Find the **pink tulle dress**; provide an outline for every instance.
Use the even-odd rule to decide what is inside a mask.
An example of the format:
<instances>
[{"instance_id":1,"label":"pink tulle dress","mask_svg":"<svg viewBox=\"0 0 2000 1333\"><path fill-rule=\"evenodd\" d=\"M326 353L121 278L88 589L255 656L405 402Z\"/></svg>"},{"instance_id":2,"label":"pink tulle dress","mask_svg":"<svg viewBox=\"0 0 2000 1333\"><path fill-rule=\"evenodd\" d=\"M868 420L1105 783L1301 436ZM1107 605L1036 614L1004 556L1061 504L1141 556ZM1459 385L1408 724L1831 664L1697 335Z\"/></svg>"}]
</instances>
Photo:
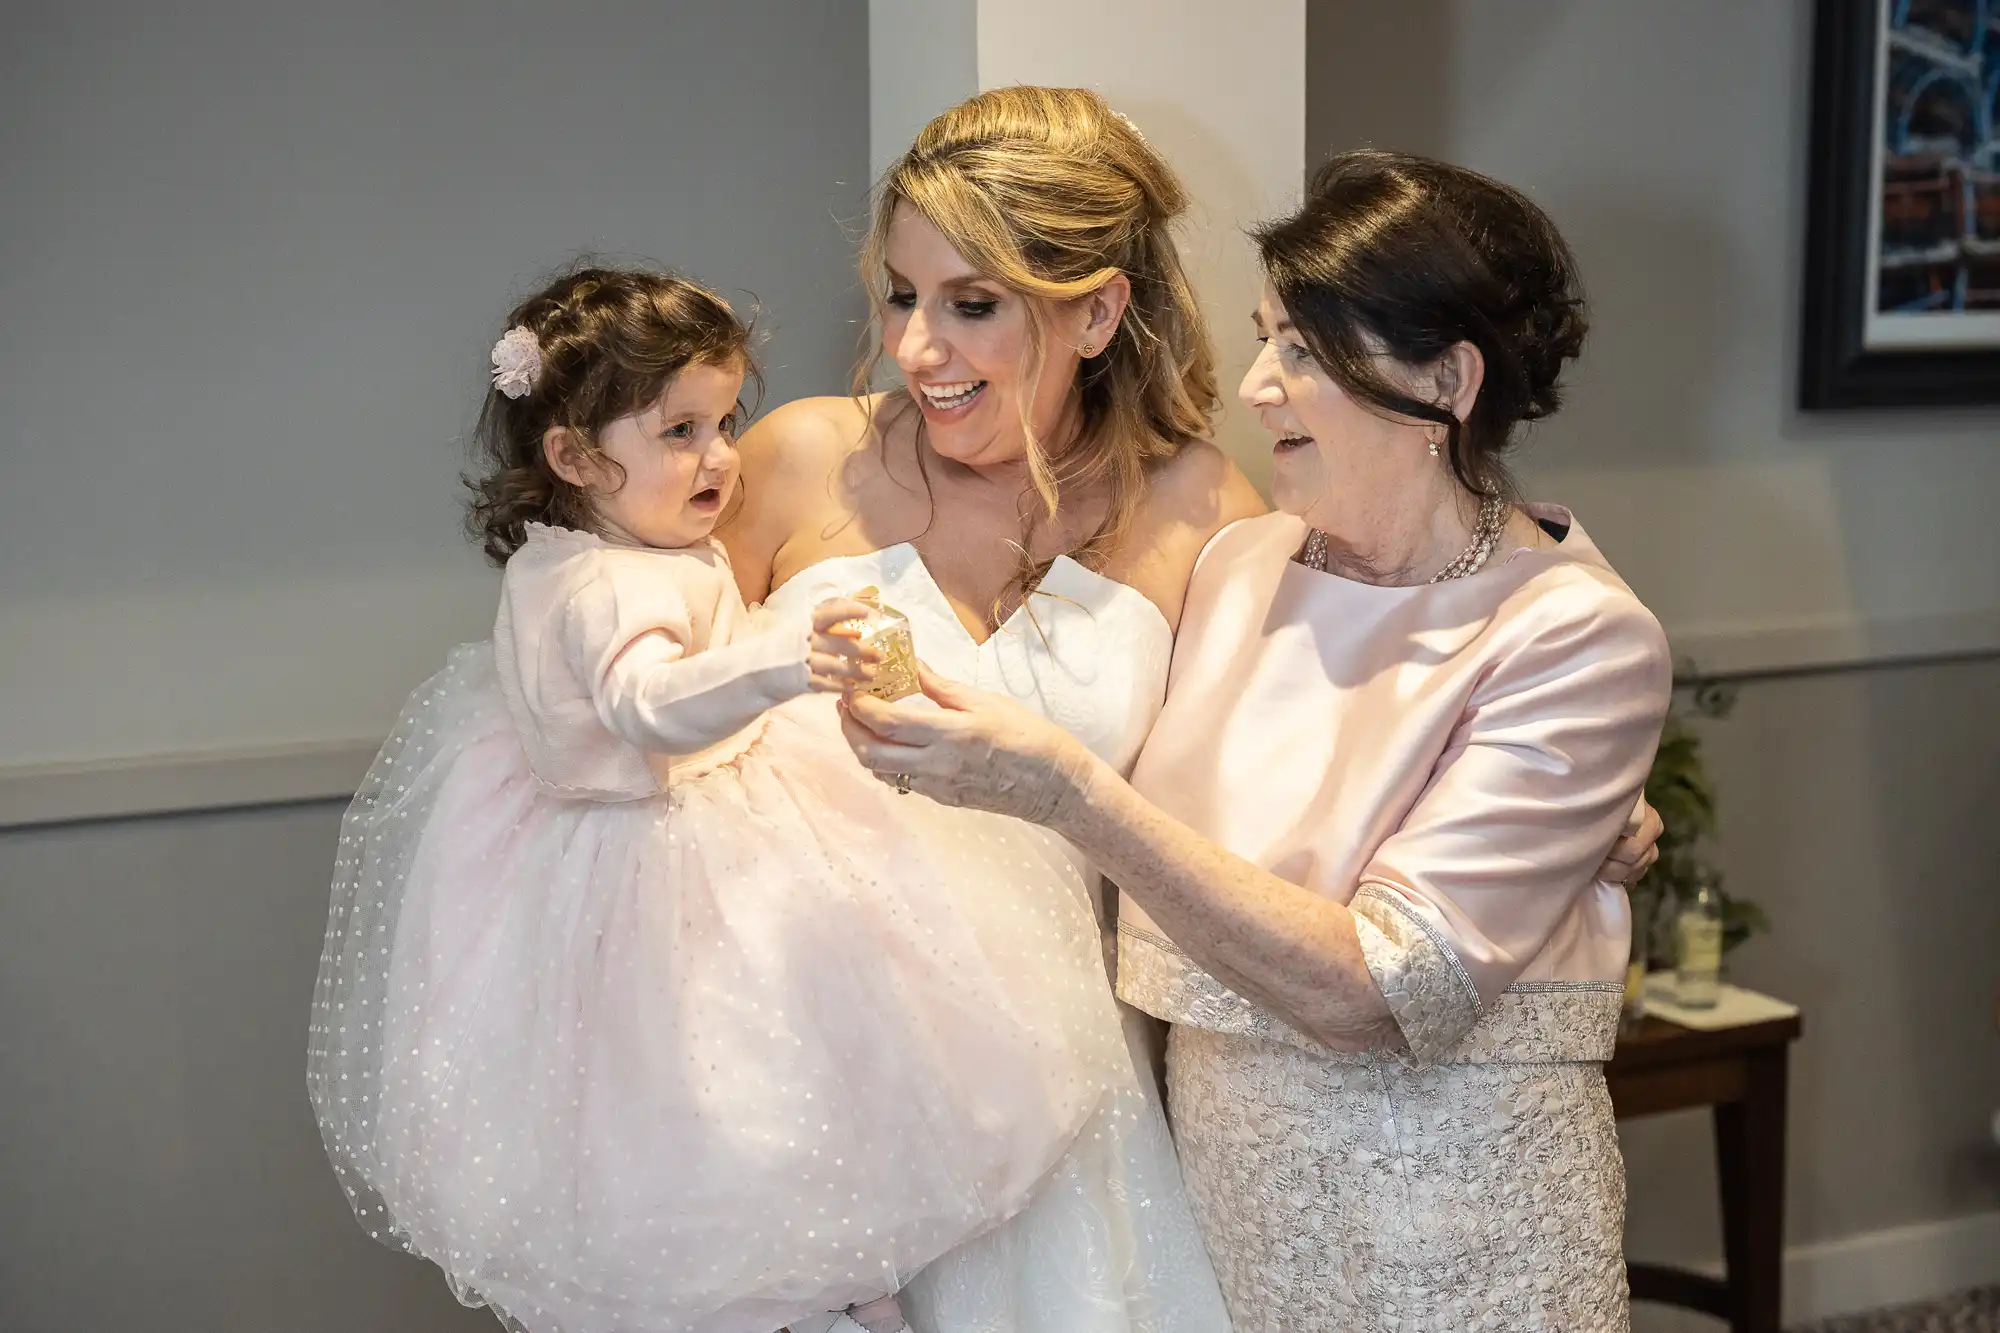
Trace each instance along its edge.
<instances>
[{"instance_id":1,"label":"pink tulle dress","mask_svg":"<svg viewBox=\"0 0 2000 1333\"><path fill-rule=\"evenodd\" d=\"M535 526L507 568L493 642L464 646L412 697L344 819L312 1023L308 1081L327 1149L358 1218L372 1235L438 1263L460 1296L533 1333L769 1333L796 1318L895 1290L923 1264L1017 1213L1111 1093L1132 1080L1081 872L1064 844L1018 822L946 809L887 787L860 769L838 735L830 699L808 695L803 622L752 623L719 547L661 551L617 547L584 533Z\"/></svg>"}]
</instances>

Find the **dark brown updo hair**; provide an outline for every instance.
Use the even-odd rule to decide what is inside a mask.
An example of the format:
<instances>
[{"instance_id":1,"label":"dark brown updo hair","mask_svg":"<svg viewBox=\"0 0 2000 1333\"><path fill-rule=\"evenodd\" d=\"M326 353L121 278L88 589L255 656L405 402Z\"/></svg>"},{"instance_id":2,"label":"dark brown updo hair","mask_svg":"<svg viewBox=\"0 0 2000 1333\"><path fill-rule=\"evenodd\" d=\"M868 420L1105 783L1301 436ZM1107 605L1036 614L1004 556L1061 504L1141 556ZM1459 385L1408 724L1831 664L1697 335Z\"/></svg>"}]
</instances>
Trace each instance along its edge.
<instances>
[{"instance_id":1,"label":"dark brown updo hair","mask_svg":"<svg viewBox=\"0 0 2000 1333\"><path fill-rule=\"evenodd\" d=\"M1551 416L1561 404L1560 373L1580 352L1588 325L1574 257L1549 218L1519 191L1470 170L1415 155L1356 150L1334 157L1314 175L1298 212L1252 232L1267 276L1303 341L1323 369L1353 399L1384 414L1444 426L1450 467L1461 484L1476 494L1512 494L1513 482L1502 460L1517 423ZM1484 378L1471 413L1463 424L1445 407L1413 397L1382 363L1382 352L1406 366L1428 366L1461 340L1477 347L1485 361Z\"/></svg>"},{"instance_id":2,"label":"dark brown updo hair","mask_svg":"<svg viewBox=\"0 0 2000 1333\"><path fill-rule=\"evenodd\" d=\"M642 270L584 266L564 273L510 311L504 329L527 328L537 342L542 365L529 393L516 399L488 387L473 439L481 473L463 478L470 491L466 529L493 563L501 565L523 544L529 521L589 531L595 520L587 492L558 476L547 462L543 442L550 427L564 426L591 452L605 427L658 401L675 375L691 365L740 366L761 388L761 378L750 352L751 331L719 296L678 276Z\"/></svg>"}]
</instances>

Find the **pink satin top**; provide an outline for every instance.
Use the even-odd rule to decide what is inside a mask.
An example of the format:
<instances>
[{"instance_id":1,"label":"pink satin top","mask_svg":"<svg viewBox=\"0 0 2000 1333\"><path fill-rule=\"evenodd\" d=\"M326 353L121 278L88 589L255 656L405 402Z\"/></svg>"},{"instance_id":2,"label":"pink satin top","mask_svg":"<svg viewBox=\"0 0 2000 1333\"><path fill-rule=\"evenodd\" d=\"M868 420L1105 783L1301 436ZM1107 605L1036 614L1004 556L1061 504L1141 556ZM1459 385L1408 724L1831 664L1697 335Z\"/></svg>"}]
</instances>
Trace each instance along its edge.
<instances>
[{"instance_id":1,"label":"pink satin top","mask_svg":"<svg viewBox=\"0 0 2000 1333\"><path fill-rule=\"evenodd\" d=\"M1634 807L1652 759L1671 690L1670 656L1661 627L1565 511L1540 507L1534 516L1568 528L1559 546L1497 552L1477 575L1432 585L1377 587L1295 563L1306 527L1281 513L1235 523L1212 540L1190 584L1164 709L1135 767L1134 786L1168 813L1252 863L1352 908L1368 964L1415 1059L1440 1062L1607 1058L1614 1039L1631 927L1625 890L1593 876ZM1314 1044L1202 972L1128 897L1120 910L1119 990L1125 1000L1170 1021Z\"/></svg>"}]
</instances>

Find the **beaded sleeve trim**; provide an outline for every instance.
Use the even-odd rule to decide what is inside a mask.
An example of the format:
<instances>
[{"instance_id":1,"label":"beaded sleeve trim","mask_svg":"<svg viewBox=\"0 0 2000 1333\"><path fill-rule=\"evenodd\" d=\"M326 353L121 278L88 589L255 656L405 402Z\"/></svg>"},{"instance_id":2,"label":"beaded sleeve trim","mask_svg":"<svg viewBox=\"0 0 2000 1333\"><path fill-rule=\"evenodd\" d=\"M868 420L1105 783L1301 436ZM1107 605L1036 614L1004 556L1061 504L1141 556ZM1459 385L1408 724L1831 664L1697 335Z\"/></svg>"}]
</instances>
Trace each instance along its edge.
<instances>
[{"instance_id":1,"label":"beaded sleeve trim","mask_svg":"<svg viewBox=\"0 0 2000 1333\"><path fill-rule=\"evenodd\" d=\"M1412 1058L1421 1064L1433 1063L1468 1035L1480 1019L1480 1003L1476 987L1454 951L1433 926L1390 891L1374 884L1364 884L1350 905L1365 962L1405 1038Z\"/></svg>"},{"instance_id":2,"label":"beaded sleeve trim","mask_svg":"<svg viewBox=\"0 0 2000 1333\"><path fill-rule=\"evenodd\" d=\"M1613 1053L1623 1001L1623 988L1615 983L1576 981L1518 982L1475 1013L1476 1020L1451 1043L1432 1049L1347 1054L1334 1052L1225 987L1168 940L1152 931L1123 922L1119 923L1117 989L1120 999L1166 1021L1223 1033L1261 1037L1309 1050L1325 1058L1358 1062L1392 1061L1398 1064L1527 1064L1606 1061ZM1356 926L1375 930L1373 923L1362 916Z\"/></svg>"}]
</instances>

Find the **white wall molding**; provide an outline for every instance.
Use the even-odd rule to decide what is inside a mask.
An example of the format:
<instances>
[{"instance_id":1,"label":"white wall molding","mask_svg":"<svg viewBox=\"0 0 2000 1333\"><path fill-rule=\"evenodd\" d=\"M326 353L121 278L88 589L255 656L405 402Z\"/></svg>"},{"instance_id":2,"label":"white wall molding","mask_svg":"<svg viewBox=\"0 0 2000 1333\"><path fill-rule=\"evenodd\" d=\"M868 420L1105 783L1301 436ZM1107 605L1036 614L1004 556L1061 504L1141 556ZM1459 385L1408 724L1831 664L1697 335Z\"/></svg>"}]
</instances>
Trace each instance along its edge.
<instances>
[{"instance_id":1,"label":"white wall molding","mask_svg":"<svg viewBox=\"0 0 2000 1333\"><path fill-rule=\"evenodd\" d=\"M1889 1229L1788 1249L1785 1268L1785 1315L1787 1322L1811 1320L1918 1301L1971 1287L2000 1282L2000 1212L1991 1212Z\"/></svg>"},{"instance_id":2,"label":"white wall molding","mask_svg":"<svg viewBox=\"0 0 2000 1333\"><path fill-rule=\"evenodd\" d=\"M1787 1326L1923 1301L2000 1281L2000 1212L1989 1212L1868 1232L1835 1240L1788 1247L1784 1258L1783 1321ZM1715 1328L1713 1321L1645 1303L1635 1304L1635 1329ZM1719 1259L1690 1264L1694 1270L1718 1278L1725 1271Z\"/></svg>"},{"instance_id":3,"label":"white wall molding","mask_svg":"<svg viewBox=\"0 0 2000 1333\"><path fill-rule=\"evenodd\" d=\"M1707 676L1789 675L1916 665L1962 658L2000 656L2000 606L1978 611L1868 620L1831 616L1750 624L1714 622L1666 626L1677 665L1691 665Z\"/></svg>"},{"instance_id":4,"label":"white wall molding","mask_svg":"<svg viewBox=\"0 0 2000 1333\"><path fill-rule=\"evenodd\" d=\"M303 743L248 750L204 752L70 763L0 768L0 829L350 798L378 749L379 739Z\"/></svg>"},{"instance_id":5,"label":"white wall molding","mask_svg":"<svg viewBox=\"0 0 2000 1333\"><path fill-rule=\"evenodd\" d=\"M47 764L0 766L0 829L349 798L380 745L379 737L328 741L318 740L246 749L198 751ZM1927 617L1867 624L1833 619L1761 626L1711 625L1669 630L1677 662L1691 663L1705 675L1731 677L1785 676L1856 670L1920 668L1927 664L1969 658L2000 657L2000 608L1981 615Z\"/></svg>"}]
</instances>

